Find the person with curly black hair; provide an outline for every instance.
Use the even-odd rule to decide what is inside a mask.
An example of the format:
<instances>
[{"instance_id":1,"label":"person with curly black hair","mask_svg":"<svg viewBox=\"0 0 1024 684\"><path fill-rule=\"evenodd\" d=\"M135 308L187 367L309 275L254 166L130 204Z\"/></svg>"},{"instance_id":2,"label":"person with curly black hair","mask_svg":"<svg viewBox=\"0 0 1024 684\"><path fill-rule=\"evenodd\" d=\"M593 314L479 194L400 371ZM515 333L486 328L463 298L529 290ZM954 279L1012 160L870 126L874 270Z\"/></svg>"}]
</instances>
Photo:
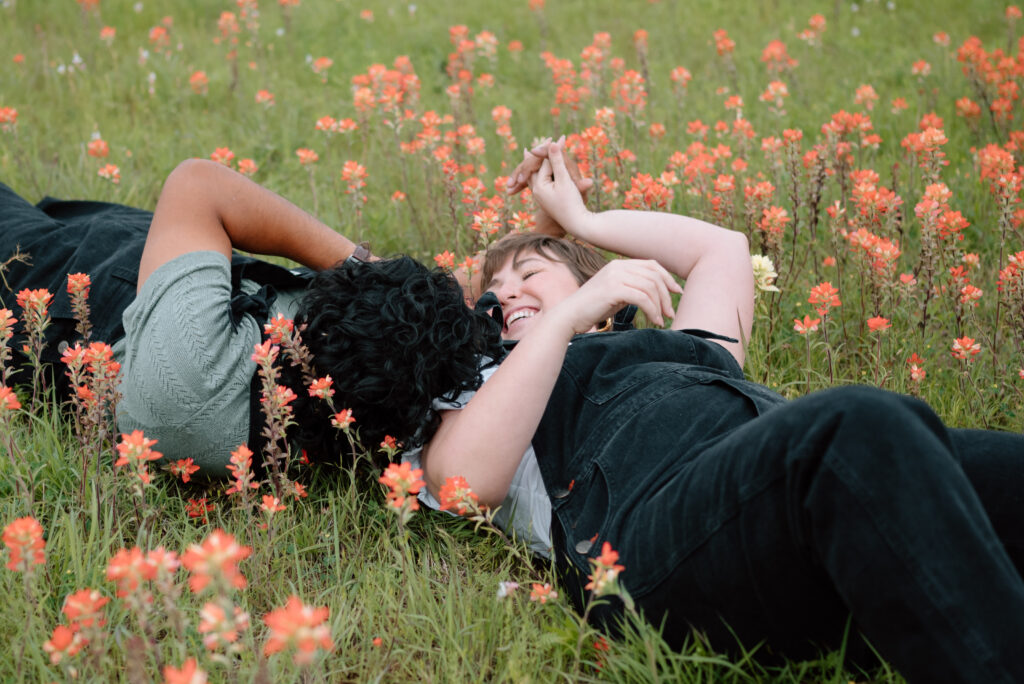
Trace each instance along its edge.
<instances>
[{"instance_id":1,"label":"person with curly black hair","mask_svg":"<svg viewBox=\"0 0 1024 684\"><path fill-rule=\"evenodd\" d=\"M533 237L504 238L487 256L483 281L511 352L486 369L479 390L434 397L442 422L404 457L423 469L421 501L437 509L448 478L463 476L483 504L499 508L497 522L554 562L567 596L582 610L592 561L617 568L615 582L674 647L683 645L696 627L720 649L763 645L758 653L803 658L843 645L861 663L876 649L912 681L1024 681L1024 541L1019 532L1024 509L1024 436L1006 432L948 429L923 401L869 387L839 387L790 401L744 377L742 367L753 318L754 284L746 236L701 221L665 213L618 211L588 212L565 167L558 144L543 149L546 160L527 180L539 204L575 237L624 256L589 274L579 249ZM671 319L671 328L600 332L625 305L638 306L657 327ZM589 615L616 630L625 604L616 597L592 607ZM413 313L425 302L412 291L400 306ZM393 354L407 353L407 340L384 340ZM355 372L375 377L378 370L351 359Z\"/></svg>"},{"instance_id":2,"label":"person with curly black hair","mask_svg":"<svg viewBox=\"0 0 1024 684\"><path fill-rule=\"evenodd\" d=\"M461 287L449 271L438 268L429 269L408 256L371 262L355 262L323 271L314 278L302 300L296 320L319 373L332 377L337 394L347 407L358 407L355 412L360 439L366 445L375 445L388 435L409 446L421 435L432 435L441 420L431 405L432 398L453 399L464 391L477 389L481 381L481 359L501 357L500 327L488 315L467 310ZM331 426L329 410L324 402L307 397L297 399L296 410L304 418L297 426L296 437L312 453L343 454L347 445L341 432Z\"/></svg>"},{"instance_id":3,"label":"person with curly black hair","mask_svg":"<svg viewBox=\"0 0 1024 684\"><path fill-rule=\"evenodd\" d=\"M363 433L380 441L386 426L412 436L420 422L432 420L420 398L479 383L478 355L494 352L496 341L488 342L473 322L451 316L452 308L464 308L460 288L451 275L436 269L431 272L407 258L373 262L367 251L281 197L228 168L206 160L188 160L166 178L155 212L100 202L45 200L34 206L0 183L0 261L8 290L46 288L53 296L43 358L60 399L69 395L61 354L79 339L67 289L68 273L83 272L91 277L91 340L110 343L122 368L117 420L120 431L143 430L168 461L190 457L206 476L225 475L231 452L246 443L257 453L263 421L253 347L263 339L263 324L278 311L291 318L301 309L322 374L332 374L338 387L377 409L356 417ZM285 362L284 378L296 395L296 444L320 459L336 461L348 452L337 445L323 402L311 402L300 375ZM378 381L359 380L348 361L374 351L382 335L450 350L455 357L436 361L375 355L372 362L382 373ZM430 300L409 318L389 305L400 293ZM297 271L238 254L237 250L287 257L307 267ZM418 382L396 382L399 369L411 371ZM11 346L18 356L25 333L20 329ZM461 346L469 348L462 361L455 361ZM27 382L29 376L19 372L12 381ZM0 299L18 313L12 297Z\"/></svg>"}]
</instances>

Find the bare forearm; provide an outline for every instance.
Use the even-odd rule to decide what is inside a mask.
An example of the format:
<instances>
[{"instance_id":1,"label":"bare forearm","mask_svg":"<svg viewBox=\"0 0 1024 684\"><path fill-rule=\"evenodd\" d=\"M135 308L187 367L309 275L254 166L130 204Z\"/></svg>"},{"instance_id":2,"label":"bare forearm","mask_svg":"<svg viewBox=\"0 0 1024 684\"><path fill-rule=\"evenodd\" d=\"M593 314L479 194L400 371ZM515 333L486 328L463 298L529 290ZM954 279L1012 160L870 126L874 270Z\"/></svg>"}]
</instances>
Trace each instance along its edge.
<instances>
[{"instance_id":1,"label":"bare forearm","mask_svg":"<svg viewBox=\"0 0 1024 684\"><path fill-rule=\"evenodd\" d=\"M535 328L510 354L495 373L480 389L464 409L447 414L438 432L427 447L424 461L427 486L435 495L447 477L463 475L483 503L493 507L500 504L507 494L515 473L542 417L562 364L573 330L554 324Z\"/></svg>"},{"instance_id":2,"label":"bare forearm","mask_svg":"<svg viewBox=\"0 0 1024 684\"><path fill-rule=\"evenodd\" d=\"M284 198L219 164L196 159L197 170L192 183L202 185L196 188L207 197L211 208L217 215L235 248L256 253L286 257L315 270L323 270L348 257L355 248L354 243Z\"/></svg>"},{"instance_id":3,"label":"bare forearm","mask_svg":"<svg viewBox=\"0 0 1024 684\"><path fill-rule=\"evenodd\" d=\"M696 219L671 213L623 210L611 210L587 215L586 219L569 228L578 237L600 248L633 258L655 259L671 272L685 279L700 259L723 252L746 251L745 239L742 234Z\"/></svg>"},{"instance_id":4,"label":"bare forearm","mask_svg":"<svg viewBox=\"0 0 1024 684\"><path fill-rule=\"evenodd\" d=\"M352 254L356 246L352 242L283 198L226 167L206 160L189 160L179 165L167 178L156 208L139 269L139 289L153 271L177 256L193 251L208 250L218 251L229 257L233 248L256 253L286 257L315 270L328 268Z\"/></svg>"}]
</instances>

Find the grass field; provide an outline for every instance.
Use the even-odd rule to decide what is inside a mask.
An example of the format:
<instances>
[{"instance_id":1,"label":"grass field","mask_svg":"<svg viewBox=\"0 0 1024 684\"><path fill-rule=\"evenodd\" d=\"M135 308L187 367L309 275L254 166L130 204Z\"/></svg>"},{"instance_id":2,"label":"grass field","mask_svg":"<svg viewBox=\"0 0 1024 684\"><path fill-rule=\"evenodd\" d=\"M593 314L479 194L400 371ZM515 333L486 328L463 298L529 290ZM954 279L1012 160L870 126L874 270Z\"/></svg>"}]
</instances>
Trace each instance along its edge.
<instances>
[{"instance_id":1,"label":"grass field","mask_svg":"<svg viewBox=\"0 0 1024 684\"><path fill-rule=\"evenodd\" d=\"M377 254L407 253L430 263L448 251L455 266L523 219L529 199L502 197L503 178L537 138L564 134L584 169L599 181L589 200L595 209L629 206L690 214L749 233L753 252L773 259L779 292L760 291L746 374L791 397L832 385L864 382L922 397L951 425L1024 430L1024 241L1020 203L1020 13L994 1L724 2L569 0L494 2L276 0L0 0L0 179L26 197L89 198L153 208L166 174L187 157L218 158L307 209L353 240L370 240ZM669 651L652 625L633 623L622 640L605 640L560 598L531 602L530 584L554 582L552 571L515 558L501 540L447 514L420 513L400 526L374 478L325 466L296 474L310 494L271 516L224 494L224 482L206 486L160 474L146 488L113 464L114 445L101 435L90 442L23 386L18 410L0 407L0 506L0 525L31 515L45 529L45 563L0 573L7 606L0 614L0 681L102 680L159 681L191 658L214 681L439 681L482 680L849 681L838 653L774 668L709 652L697 638L684 653ZM124 549L175 551L209 540L215 528L227 531L252 552L237 564L248 584L232 585L230 572L201 593L190 591L184 569L128 587L107 580L111 559ZM293 663L294 633L283 654L263 656L278 630L261 619L292 597L327 610L331 648L316 648L311 664ZM109 600L92 626L62 613L66 597L87 588ZM247 613L212 629L209 610ZM505 599L495 599L502 580L523 586ZM2 304L24 319L13 293L3 291ZM125 552L112 567L142 573ZM824 283L836 288L840 306L809 302L830 297ZM899 675L882 666L878 679L899 682ZM201 500L212 508L204 516L190 517ZM210 649L202 641L235 629ZM77 633L53 631L75 622Z\"/></svg>"}]
</instances>

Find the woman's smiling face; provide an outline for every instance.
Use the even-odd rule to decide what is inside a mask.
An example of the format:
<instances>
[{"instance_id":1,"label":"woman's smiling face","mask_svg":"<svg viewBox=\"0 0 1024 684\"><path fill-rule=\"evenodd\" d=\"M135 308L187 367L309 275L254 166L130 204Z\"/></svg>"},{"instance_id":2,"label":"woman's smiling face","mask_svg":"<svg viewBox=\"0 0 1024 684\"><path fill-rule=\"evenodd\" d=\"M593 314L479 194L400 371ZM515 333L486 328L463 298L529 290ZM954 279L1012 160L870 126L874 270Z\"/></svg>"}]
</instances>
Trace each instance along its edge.
<instances>
[{"instance_id":1,"label":"woman's smiling face","mask_svg":"<svg viewBox=\"0 0 1024 684\"><path fill-rule=\"evenodd\" d=\"M511 255L495 273L485 288L495 294L501 306L504 319L502 337L508 340L519 340L545 311L549 310L579 289L580 285L568 267L563 263L546 258L535 251L530 250Z\"/></svg>"}]
</instances>

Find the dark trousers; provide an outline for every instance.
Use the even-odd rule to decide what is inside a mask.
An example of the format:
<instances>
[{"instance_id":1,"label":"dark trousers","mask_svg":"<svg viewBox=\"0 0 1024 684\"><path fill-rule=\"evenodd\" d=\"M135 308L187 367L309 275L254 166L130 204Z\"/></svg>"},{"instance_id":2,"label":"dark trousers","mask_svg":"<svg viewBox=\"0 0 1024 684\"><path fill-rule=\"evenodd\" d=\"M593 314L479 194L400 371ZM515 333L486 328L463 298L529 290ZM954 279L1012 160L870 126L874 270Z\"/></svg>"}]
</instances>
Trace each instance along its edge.
<instances>
[{"instance_id":1,"label":"dark trousers","mask_svg":"<svg viewBox=\"0 0 1024 684\"><path fill-rule=\"evenodd\" d=\"M834 648L840 644L852 615L851 645L856 652L858 631L911 681L1024 682L1024 435L976 430L948 430L923 401L866 387L845 387L816 393L785 404L732 430L673 471L625 516L618 541L626 568L621 578L651 622L663 625L668 642L680 644L695 626L707 632L713 645L728 648L739 640L747 649L765 641L768 650L792 657L815 656L815 646Z\"/></svg>"}]
</instances>

